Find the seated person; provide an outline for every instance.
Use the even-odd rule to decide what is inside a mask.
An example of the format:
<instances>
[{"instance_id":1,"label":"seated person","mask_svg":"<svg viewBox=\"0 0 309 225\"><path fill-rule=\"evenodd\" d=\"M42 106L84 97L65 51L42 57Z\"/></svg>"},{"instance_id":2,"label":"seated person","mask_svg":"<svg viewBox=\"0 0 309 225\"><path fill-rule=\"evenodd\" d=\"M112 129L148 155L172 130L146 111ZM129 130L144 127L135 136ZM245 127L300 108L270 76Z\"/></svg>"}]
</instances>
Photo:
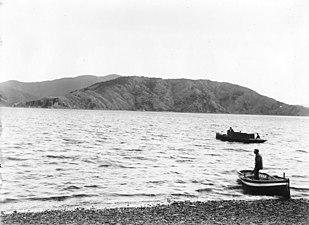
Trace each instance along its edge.
<instances>
[{"instance_id":1,"label":"seated person","mask_svg":"<svg viewBox=\"0 0 309 225\"><path fill-rule=\"evenodd\" d=\"M234 131L231 126L228 131L227 132L227 133L234 132Z\"/></svg>"}]
</instances>

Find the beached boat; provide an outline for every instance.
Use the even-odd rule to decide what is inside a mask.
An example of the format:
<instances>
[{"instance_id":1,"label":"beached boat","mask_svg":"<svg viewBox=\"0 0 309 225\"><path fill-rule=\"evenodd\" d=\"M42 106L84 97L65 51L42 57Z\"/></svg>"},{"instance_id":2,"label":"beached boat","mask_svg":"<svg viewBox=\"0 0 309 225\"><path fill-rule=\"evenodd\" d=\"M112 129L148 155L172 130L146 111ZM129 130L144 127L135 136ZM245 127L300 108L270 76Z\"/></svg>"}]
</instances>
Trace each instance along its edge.
<instances>
[{"instance_id":1,"label":"beached boat","mask_svg":"<svg viewBox=\"0 0 309 225\"><path fill-rule=\"evenodd\" d=\"M266 141L265 139L261 139L257 133L245 133L232 131L226 133L228 134L216 133L216 139L218 139L224 141L234 142L251 143L262 143Z\"/></svg>"},{"instance_id":2,"label":"beached boat","mask_svg":"<svg viewBox=\"0 0 309 225\"><path fill-rule=\"evenodd\" d=\"M259 179L254 179L254 175L252 170L240 170L242 171L238 171L238 175L239 179L244 186L247 193L251 194L268 195L274 196L275 195L282 196L289 199L290 197L290 184L289 179L285 177L285 175L282 176L284 177L274 176L269 175L266 173L259 173Z\"/></svg>"}]
</instances>

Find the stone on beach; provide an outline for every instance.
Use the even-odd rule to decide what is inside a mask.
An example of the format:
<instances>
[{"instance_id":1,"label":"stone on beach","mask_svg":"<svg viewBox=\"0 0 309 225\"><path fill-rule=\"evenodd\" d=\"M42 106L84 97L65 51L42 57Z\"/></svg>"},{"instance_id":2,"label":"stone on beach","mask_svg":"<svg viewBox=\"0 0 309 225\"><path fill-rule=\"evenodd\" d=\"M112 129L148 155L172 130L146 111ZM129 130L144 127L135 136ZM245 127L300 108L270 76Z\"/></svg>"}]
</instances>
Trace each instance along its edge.
<instances>
[{"instance_id":1,"label":"stone on beach","mask_svg":"<svg viewBox=\"0 0 309 225\"><path fill-rule=\"evenodd\" d=\"M17 212L10 214L2 214L2 224L81 224L309 224L309 199L292 199L288 200L274 199L268 200L244 201L228 201L184 202L177 202L167 205L159 205L148 207L134 207L101 209L88 209L78 208L74 210L55 210L39 212L27 212L25 213Z\"/></svg>"}]
</instances>

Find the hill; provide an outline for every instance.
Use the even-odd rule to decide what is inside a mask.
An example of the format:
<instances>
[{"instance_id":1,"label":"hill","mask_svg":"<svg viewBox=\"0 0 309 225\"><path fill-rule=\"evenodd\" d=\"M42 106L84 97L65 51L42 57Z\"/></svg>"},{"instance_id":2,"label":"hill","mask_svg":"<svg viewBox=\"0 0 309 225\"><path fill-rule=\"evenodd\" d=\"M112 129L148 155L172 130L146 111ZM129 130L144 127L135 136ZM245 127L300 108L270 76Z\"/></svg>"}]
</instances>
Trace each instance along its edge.
<instances>
[{"instance_id":1,"label":"hill","mask_svg":"<svg viewBox=\"0 0 309 225\"><path fill-rule=\"evenodd\" d=\"M286 115L309 116L309 109L301 106L295 106L286 104L260 94L247 88L241 86L228 83L205 80L173 79L150 78L144 77L119 77L119 78L103 82L97 83L85 88L71 92L63 96L55 98L44 98L37 101L31 101L18 106L31 107L60 108L85 109L127 110L152 111L196 112L205 113L222 113L245 114L278 115Z\"/></svg>"},{"instance_id":2,"label":"hill","mask_svg":"<svg viewBox=\"0 0 309 225\"><path fill-rule=\"evenodd\" d=\"M87 87L95 83L110 80L119 77L119 75L115 75L101 76L103 77L88 75L81 76L70 78L63 78L49 81L35 82L21 82L12 80L6 82L0 83L0 101L1 105L11 106L14 103L31 101L45 97L50 97L61 96L66 94L72 91Z\"/></svg>"}]
</instances>

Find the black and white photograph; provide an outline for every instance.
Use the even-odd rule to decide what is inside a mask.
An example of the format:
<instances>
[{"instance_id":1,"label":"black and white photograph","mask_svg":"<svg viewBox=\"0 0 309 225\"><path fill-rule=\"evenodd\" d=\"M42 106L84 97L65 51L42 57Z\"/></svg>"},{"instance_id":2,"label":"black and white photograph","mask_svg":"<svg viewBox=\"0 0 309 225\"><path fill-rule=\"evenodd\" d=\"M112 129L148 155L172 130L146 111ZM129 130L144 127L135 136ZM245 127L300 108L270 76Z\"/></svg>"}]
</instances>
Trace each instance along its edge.
<instances>
[{"instance_id":1,"label":"black and white photograph","mask_svg":"<svg viewBox=\"0 0 309 225\"><path fill-rule=\"evenodd\" d=\"M131 224L151 225L224 224L309 224L309 2L303 0L75 0L0 0L0 225L83 225L106 224L124 225Z\"/></svg>"}]
</instances>

